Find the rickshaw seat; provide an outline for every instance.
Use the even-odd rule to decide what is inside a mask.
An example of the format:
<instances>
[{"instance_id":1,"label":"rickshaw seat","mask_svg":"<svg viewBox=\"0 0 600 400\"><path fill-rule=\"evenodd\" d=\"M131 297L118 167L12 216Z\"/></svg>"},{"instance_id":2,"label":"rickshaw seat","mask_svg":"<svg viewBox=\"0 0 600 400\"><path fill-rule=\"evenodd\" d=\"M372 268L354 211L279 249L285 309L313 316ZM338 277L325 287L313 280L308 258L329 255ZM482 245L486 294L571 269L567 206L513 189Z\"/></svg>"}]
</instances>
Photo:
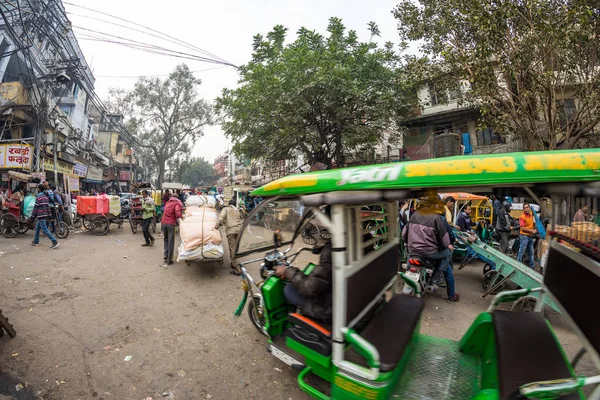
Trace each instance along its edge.
<instances>
[{"instance_id":1,"label":"rickshaw seat","mask_svg":"<svg viewBox=\"0 0 600 400\"><path fill-rule=\"evenodd\" d=\"M533 382L565 378L572 376L567 363L549 327L541 313L533 312L515 312L496 310L493 314L493 322L496 339L496 348L498 360L498 374L500 394L500 399L506 399L517 391L521 385ZM562 399L579 399L577 394L560 397Z\"/></svg>"},{"instance_id":2,"label":"rickshaw seat","mask_svg":"<svg viewBox=\"0 0 600 400\"><path fill-rule=\"evenodd\" d=\"M380 372L387 372L395 369L407 347L419 322L424 306L424 301L420 298L399 294L395 294L369 322L361 332L361 336L374 346L378 350L380 357ZM368 363L360 354L350 347L346 352L344 359L366 367Z\"/></svg>"},{"instance_id":3,"label":"rickshaw seat","mask_svg":"<svg viewBox=\"0 0 600 400\"><path fill-rule=\"evenodd\" d=\"M295 313L288 314L288 320L290 324L286 330L284 335L292 339L310 349L325 356L330 356L332 349L331 330L331 326L326 324L317 322L306 316Z\"/></svg>"}]
</instances>

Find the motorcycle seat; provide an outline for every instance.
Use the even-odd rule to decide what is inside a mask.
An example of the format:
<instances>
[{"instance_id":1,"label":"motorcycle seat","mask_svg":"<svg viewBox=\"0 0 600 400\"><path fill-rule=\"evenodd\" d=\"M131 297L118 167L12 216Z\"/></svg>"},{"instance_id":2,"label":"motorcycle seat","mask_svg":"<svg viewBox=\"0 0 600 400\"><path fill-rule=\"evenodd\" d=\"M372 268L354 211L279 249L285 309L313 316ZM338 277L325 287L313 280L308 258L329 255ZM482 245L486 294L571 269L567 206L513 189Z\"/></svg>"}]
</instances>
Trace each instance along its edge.
<instances>
[{"instance_id":1,"label":"motorcycle seat","mask_svg":"<svg viewBox=\"0 0 600 400\"><path fill-rule=\"evenodd\" d=\"M399 294L395 294L368 323L361 332L361 336L370 343L378 350L380 357L380 372L387 372L395 369L409 344L414 333L417 328L424 305L424 301L420 298ZM345 354L345 359L360 365L367 367L367 360L350 346Z\"/></svg>"},{"instance_id":2,"label":"motorcycle seat","mask_svg":"<svg viewBox=\"0 0 600 400\"><path fill-rule=\"evenodd\" d=\"M496 342L496 348L498 359L498 374L500 394L501 399L508 398L518 390L520 386L531 382L568 378L572 375L553 334L541 313L535 312L514 312L497 310L492 313ZM560 397L562 399L579 399L577 393Z\"/></svg>"}]
</instances>

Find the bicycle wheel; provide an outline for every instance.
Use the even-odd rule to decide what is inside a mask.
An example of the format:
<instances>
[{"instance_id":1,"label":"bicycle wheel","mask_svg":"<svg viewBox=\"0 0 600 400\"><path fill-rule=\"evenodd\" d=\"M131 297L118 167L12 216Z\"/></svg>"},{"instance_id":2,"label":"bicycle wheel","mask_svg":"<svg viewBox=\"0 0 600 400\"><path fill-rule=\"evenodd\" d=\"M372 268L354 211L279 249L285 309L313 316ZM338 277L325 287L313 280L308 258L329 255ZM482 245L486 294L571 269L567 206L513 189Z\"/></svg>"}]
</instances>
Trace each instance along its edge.
<instances>
[{"instance_id":1,"label":"bicycle wheel","mask_svg":"<svg viewBox=\"0 0 600 400\"><path fill-rule=\"evenodd\" d=\"M134 234L138 233L137 232L137 221L133 214L130 214L129 219L130 226L133 233Z\"/></svg>"},{"instance_id":2,"label":"bicycle wheel","mask_svg":"<svg viewBox=\"0 0 600 400\"><path fill-rule=\"evenodd\" d=\"M273 215L267 214L269 215L266 215L263 222L265 227L270 230L275 230L277 223L275 218Z\"/></svg>"},{"instance_id":3,"label":"bicycle wheel","mask_svg":"<svg viewBox=\"0 0 600 400\"><path fill-rule=\"evenodd\" d=\"M62 239L66 239L69 235L69 229L68 225L64 222L62 221L57 222L55 228L55 233L58 238Z\"/></svg>"}]
</instances>

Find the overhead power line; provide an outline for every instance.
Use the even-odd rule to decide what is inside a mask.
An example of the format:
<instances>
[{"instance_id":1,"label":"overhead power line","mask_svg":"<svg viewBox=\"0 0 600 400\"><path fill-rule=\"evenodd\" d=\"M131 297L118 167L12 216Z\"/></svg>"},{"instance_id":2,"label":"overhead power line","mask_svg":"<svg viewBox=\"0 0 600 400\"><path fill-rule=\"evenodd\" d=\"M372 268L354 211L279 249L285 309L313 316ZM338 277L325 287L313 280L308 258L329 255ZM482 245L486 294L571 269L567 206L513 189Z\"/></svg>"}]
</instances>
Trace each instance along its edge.
<instances>
[{"instance_id":1,"label":"overhead power line","mask_svg":"<svg viewBox=\"0 0 600 400\"><path fill-rule=\"evenodd\" d=\"M165 33L149 27L124 18L111 14L84 6L78 5L65 1L64 4L83 9L103 15L140 27L175 41L179 44L185 47L191 48L217 60L221 61L223 64L227 64L233 67L237 67L233 64L222 58L214 54L204 50L194 45L172 36ZM161 38L165 41L167 39ZM144 32L142 32L148 34L150 33Z\"/></svg>"},{"instance_id":2,"label":"overhead power line","mask_svg":"<svg viewBox=\"0 0 600 400\"><path fill-rule=\"evenodd\" d=\"M84 40L98 41L117 44L127 47L149 52L151 53L183 58L201 61L209 63L220 64L229 66L231 64L193 54L178 51L148 43L142 42L124 37L106 33L82 27L76 26L72 27L81 31L96 33L98 35L82 34L86 37L81 39ZM111 38L120 39L118 40L112 40ZM124 40L128 42L123 42Z\"/></svg>"},{"instance_id":3,"label":"overhead power line","mask_svg":"<svg viewBox=\"0 0 600 400\"><path fill-rule=\"evenodd\" d=\"M171 75L169 74L151 74L147 75L124 75L126 76L118 75L95 75L96 77L109 78L130 78L151 77L165 77ZM219 66L221 67L216 67L198 70L189 71L193 73L194 73L210 71L222 69L229 67L227 66Z\"/></svg>"}]
</instances>

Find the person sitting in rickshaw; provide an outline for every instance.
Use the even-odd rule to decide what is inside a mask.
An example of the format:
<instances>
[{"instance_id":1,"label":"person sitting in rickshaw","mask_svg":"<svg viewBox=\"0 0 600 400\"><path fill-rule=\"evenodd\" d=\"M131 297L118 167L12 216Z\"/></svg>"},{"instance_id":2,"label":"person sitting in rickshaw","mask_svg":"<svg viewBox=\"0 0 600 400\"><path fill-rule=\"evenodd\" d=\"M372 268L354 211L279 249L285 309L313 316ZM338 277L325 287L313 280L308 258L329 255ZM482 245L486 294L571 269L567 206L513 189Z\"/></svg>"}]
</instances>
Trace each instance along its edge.
<instances>
[{"instance_id":1,"label":"person sitting in rickshaw","mask_svg":"<svg viewBox=\"0 0 600 400\"><path fill-rule=\"evenodd\" d=\"M466 205L463 210L459 215L457 219L457 225L461 231L466 232L471 232L476 224L473 223L471 219L471 214L472 210L470 205Z\"/></svg>"},{"instance_id":2,"label":"person sitting in rickshaw","mask_svg":"<svg viewBox=\"0 0 600 400\"><path fill-rule=\"evenodd\" d=\"M303 271L291 266L276 266L275 273L281 278L285 278L291 282L284 288L284 295L287 301L301 308L305 315L319 321L331 324L332 316L332 262L331 241L320 249L320 258L319 263L310 274L305 275Z\"/></svg>"}]
</instances>

